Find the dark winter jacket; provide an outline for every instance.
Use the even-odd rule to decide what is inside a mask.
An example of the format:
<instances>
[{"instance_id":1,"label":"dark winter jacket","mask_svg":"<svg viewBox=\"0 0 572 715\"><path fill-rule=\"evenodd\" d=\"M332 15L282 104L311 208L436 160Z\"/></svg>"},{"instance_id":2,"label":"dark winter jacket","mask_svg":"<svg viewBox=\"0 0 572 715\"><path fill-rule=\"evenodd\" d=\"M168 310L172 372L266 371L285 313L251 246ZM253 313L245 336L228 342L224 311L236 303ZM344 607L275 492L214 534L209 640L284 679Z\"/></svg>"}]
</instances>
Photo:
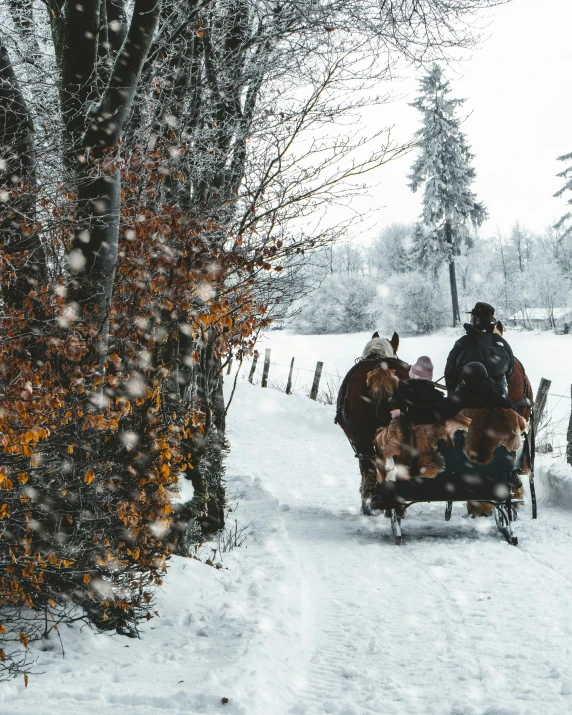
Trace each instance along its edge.
<instances>
[{"instance_id":1,"label":"dark winter jacket","mask_svg":"<svg viewBox=\"0 0 572 715\"><path fill-rule=\"evenodd\" d=\"M506 384L514 372L514 358L512 350L504 337L492 332L493 326L488 330L483 332L468 324L464 324L466 335L457 340L448 357L445 372L445 383L450 396L454 393L461 380L463 369L469 362L480 362L485 366L489 375L497 385L502 385L501 392L506 393Z\"/></svg>"},{"instance_id":2,"label":"dark winter jacket","mask_svg":"<svg viewBox=\"0 0 572 715\"><path fill-rule=\"evenodd\" d=\"M443 400L440 407L440 412L443 419L447 419L455 414L462 409L467 408L493 408L514 409L512 403L505 397L499 394L492 379L487 377L473 381L469 384L462 383L455 393Z\"/></svg>"},{"instance_id":3,"label":"dark winter jacket","mask_svg":"<svg viewBox=\"0 0 572 715\"><path fill-rule=\"evenodd\" d=\"M437 389L432 381L421 379L413 379L406 382L401 382L389 401L390 410L400 409L402 417L412 424L431 424L441 420L440 406L444 399L443 393Z\"/></svg>"}]
</instances>

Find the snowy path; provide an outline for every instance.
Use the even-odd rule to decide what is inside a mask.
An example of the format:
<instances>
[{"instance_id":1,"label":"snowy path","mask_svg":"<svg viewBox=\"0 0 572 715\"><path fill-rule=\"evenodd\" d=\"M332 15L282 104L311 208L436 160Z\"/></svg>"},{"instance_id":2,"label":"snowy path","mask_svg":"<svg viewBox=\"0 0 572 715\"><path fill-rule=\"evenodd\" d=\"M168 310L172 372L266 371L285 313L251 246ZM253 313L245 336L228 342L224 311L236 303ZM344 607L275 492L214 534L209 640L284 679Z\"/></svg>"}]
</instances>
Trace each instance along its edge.
<instances>
[{"instance_id":1,"label":"snowy path","mask_svg":"<svg viewBox=\"0 0 572 715\"><path fill-rule=\"evenodd\" d=\"M238 525L251 523L246 546L223 555L224 569L218 571L195 561L175 558L157 605L161 617L149 622L138 641L64 628L65 659L56 644L45 644L27 690L17 681L0 685L0 714L71 715L86 713L131 715L221 713L236 715L359 715L372 714L427 715L555 715L572 712L572 512L541 504L536 523L526 508L516 525L520 546L512 548L502 540L491 520L464 519L462 505L455 505L451 522L444 522L442 505L417 505L403 523L405 544L393 546L388 519L363 517L359 512L358 467L343 434L333 423L333 408L314 403L305 397L256 388L241 380L230 415L229 436L232 446L228 467L229 491L238 498Z\"/></svg>"},{"instance_id":2,"label":"snowy path","mask_svg":"<svg viewBox=\"0 0 572 715\"><path fill-rule=\"evenodd\" d=\"M572 514L543 506L540 521L533 522L527 509L516 524L522 546L515 548L503 542L491 520L464 519L462 505L455 505L451 522L444 522L442 505L417 505L403 523L406 543L401 549L392 545L388 520L360 516L357 465L340 431L331 423L333 411L299 396L286 397L271 391L264 398L242 385L240 422L230 428L237 438L232 458L243 466L257 449L255 476L289 511L283 512L285 528L294 557L301 568L301 601L306 634L302 657L307 659L306 682L291 688L289 701L273 711L317 714L406 713L567 713L572 711Z\"/></svg>"}]
</instances>

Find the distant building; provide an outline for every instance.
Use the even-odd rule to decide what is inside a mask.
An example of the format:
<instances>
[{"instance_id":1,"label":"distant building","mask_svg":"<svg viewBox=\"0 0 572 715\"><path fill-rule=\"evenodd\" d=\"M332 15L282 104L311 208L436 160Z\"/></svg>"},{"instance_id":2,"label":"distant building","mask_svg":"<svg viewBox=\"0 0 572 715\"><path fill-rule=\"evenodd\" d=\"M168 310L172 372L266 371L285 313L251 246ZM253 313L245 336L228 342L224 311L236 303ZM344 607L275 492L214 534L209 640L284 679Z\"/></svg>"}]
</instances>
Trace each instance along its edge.
<instances>
[{"instance_id":1,"label":"distant building","mask_svg":"<svg viewBox=\"0 0 572 715\"><path fill-rule=\"evenodd\" d=\"M530 308L519 311L506 320L508 326L519 326L533 330L556 330L559 332L572 332L572 308L555 308L551 310L543 308Z\"/></svg>"}]
</instances>

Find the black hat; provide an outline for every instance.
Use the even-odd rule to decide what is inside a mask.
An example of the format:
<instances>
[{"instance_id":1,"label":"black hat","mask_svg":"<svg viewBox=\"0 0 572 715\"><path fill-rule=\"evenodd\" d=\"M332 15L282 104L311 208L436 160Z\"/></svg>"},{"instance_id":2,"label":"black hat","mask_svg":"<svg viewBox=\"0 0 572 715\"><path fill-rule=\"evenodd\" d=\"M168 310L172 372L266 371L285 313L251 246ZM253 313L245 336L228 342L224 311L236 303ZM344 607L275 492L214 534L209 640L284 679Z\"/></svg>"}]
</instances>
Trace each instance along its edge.
<instances>
[{"instance_id":1,"label":"black hat","mask_svg":"<svg viewBox=\"0 0 572 715\"><path fill-rule=\"evenodd\" d=\"M463 370L463 379L465 383L472 383L480 379L489 377L486 368L482 363L478 362L471 362L466 365Z\"/></svg>"},{"instance_id":2,"label":"black hat","mask_svg":"<svg viewBox=\"0 0 572 715\"><path fill-rule=\"evenodd\" d=\"M483 302L477 302L472 310L470 314L483 321L483 322L487 322L492 323L496 322L494 315L495 310L493 306Z\"/></svg>"}]
</instances>

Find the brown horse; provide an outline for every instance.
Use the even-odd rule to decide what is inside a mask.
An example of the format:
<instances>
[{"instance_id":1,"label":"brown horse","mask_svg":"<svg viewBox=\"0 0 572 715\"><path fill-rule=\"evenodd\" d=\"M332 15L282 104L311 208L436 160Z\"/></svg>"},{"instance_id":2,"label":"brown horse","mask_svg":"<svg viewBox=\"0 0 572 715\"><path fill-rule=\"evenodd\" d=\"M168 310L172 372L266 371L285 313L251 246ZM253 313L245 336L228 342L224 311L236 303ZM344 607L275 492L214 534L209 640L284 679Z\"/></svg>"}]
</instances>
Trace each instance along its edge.
<instances>
[{"instance_id":1,"label":"brown horse","mask_svg":"<svg viewBox=\"0 0 572 715\"><path fill-rule=\"evenodd\" d=\"M524 368L523 364L515 357L514 364L514 371L508 383L508 397L521 415L529 423L533 405L533 396L532 387ZM504 328L500 320L496 322L494 332L502 336L504 333Z\"/></svg>"},{"instance_id":2,"label":"brown horse","mask_svg":"<svg viewBox=\"0 0 572 715\"><path fill-rule=\"evenodd\" d=\"M369 515L383 508L381 504L376 504L376 487L378 483L378 471L376 467L373 442L377 430L391 421L389 398L400 381L409 379L410 366L395 356L399 346L399 336L395 332L390 340L381 338L376 331L365 347L361 357L345 376L338 394L336 420L347 436L359 461L361 480L362 512Z\"/></svg>"},{"instance_id":3,"label":"brown horse","mask_svg":"<svg viewBox=\"0 0 572 715\"><path fill-rule=\"evenodd\" d=\"M508 397L519 413L527 421L526 438L523 447L523 451L520 460L520 471L525 474L530 474L532 467L531 442L529 438L529 434L531 427L530 423L534 401L532 387L523 365L519 359L515 358L514 363L514 371L508 383ZM502 336L504 331L502 323L498 321L495 327L495 331Z\"/></svg>"}]
</instances>

